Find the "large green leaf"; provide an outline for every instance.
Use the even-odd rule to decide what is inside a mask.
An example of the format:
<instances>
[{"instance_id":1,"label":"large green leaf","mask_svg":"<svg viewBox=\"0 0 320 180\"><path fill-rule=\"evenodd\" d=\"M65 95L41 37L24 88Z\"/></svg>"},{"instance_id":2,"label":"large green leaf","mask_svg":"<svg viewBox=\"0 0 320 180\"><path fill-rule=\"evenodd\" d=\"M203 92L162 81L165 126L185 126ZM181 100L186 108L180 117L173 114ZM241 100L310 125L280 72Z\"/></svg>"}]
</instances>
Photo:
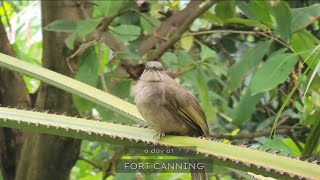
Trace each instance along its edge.
<instances>
[{"instance_id":1,"label":"large green leaf","mask_svg":"<svg viewBox=\"0 0 320 180\"><path fill-rule=\"evenodd\" d=\"M86 35L95 30L97 26L101 21L102 19L100 18L96 18L98 19L90 19L77 21L59 20L55 21L51 23L45 27L45 30L49 31L62 32L72 32L72 33L65 41L66 44L69 49L73 49L74 48L73 44L77 37L84 39Z\"/></svg>"},{"instance_id":2,"label":"large green leaf","mask_svg":"<svg viewBox=\"0 0 320 180\"><path fill-rule=\"evenodd\" d=\"M244 1L236 1L236 4L239 9L250 19L256 21L260 20L256 17L256 16L254 12L249 3L248 3Z\"/></svg>"},{"instance_id":3,"label":"large green leaf","mask_svg":"<svg viewBox=\"0 0 320 180\"><path fill-rule=\"evenodd\" d=\"M140 18L140 23L142 28L147 32L149 33L147 34L152 34L156 28L158 28L160 26L161 22L160 20L152 16L148 15L145 14L145 17L148 18L148 22L145 18L141 17ZM152 26L154 25L155 27Z\"/></svg>"},{"instance_id":4,"label":"large green leaf","mask_svg":"<svg viewBox=\"0 0 320 180\"><path fill-rule=\"evenodd\" d=\"M257 70L254 75L253 74L252 80L250 85L251 95L253 95L270 90L274 88L279 84L283 82L287 79L290 72L294 67L297 62L298 58L298 56L294 54L290 53L281 53L272 56L259 68Z\"/></svg>"},{"instance_id":5,"label":"large green leaf","mask_svg":"<svg viewBox=\"0 0 320 180\"><path fill-rule=\"evenodd\" d=\"M122 41L131 41L135 40L139 37L141 30L141 28L137 26L133 25L122 25L115 27L111 32L114 37Z\"/></svg>"},{"instance_id":6,"label":"large green leaf","mask_svg":"<svg viewBox=\"0 0 320 180\"><path fill-rule=\"evenodd\" d=\"M257 94L252 96L250 92L250 89L247 89L245 93L241 98L240 101L234 109L232 113L232 117L233 121L232 122L237 125L241 125L248 121L251 117L254 112L255 112L256 108L256 106L260 100L263 96L263 94Z\"/></svg>"},{"instance_id":7,"label":"large green leaf","mask_svg":"<svg viewBox=\"0 0 320 180\"><path fill-rule=\"evenodd\" d=\"M44 29L48 31L63 32L71 32L75 30L77 26L77 21L65 20L57 20L53 22L48 25L46 25Z\"/></svg>"},{"instance_id":8,"label":"large green leaf","mask_svg":"<svg viewBox=\"0 0 320 180\"><path fill-rule=\"evenodd\" d=\"M312 52L320 42L319 39L318 39L309 32L306 30L302 30L297 32L292 35L292 41L291 39L292 49L296 52L294 53L299 54L308 65L309 66L314 70L315 69L318 62L317 57L318 57L320 53L320 49L318 49L314 52L312 54Z\"/></svg>"},{"instance_id":9,"label":"large green leaf","mask_svg":"<svg viewBox=\"0 0 320 180\"><path fill-rule=\"evenodd\" d=\"M123 1L103 1L97 0L99 1L95 1L96 5L94 9L94 13L93 14L96 18L96 16L101 17L107 17L116 13L120 10L121 6L123 3Z\"/></svg>"},{"instance_id":10,"label":"large green leaf","mask_svg":"<svg viewBox=\"0 0 320 180\"><path fill-rule=\"evenodd\" d=\"M215 7L215 12L216 16L223 20L224 20L235 17L236 13L235 2L234 0L229 0L227 1L218 1Z\"/></svg>"},{"instance_id":11,"label":"large green leaf","mask_svg":"<svg viewBox=\"0 0 320 180\"><path fill-rule=\"evenodd\" d=\"M320 5L319 3L311 6L302 8L298 8L292 9L292 24L291 26L292 32L295 32L304 28L309 25L319 17L320 17Z\"/></svg>"},{"instance_id":12,"label":"large green leaf","mask_svg":"<svg viewBox=\"0 0 320 180\"><path fill-rule=\"evenodd\" d=\"M255 17L261 21L261 22L265 24L271 28L274 28L275 26L273 20L272 22L271 13L271 5L269 1L253 0L251 1L250 2L251 9L254 13Z\"/></svg>"},{"instance_id":13,"label":"large green leaf","mask_svg":"<svg viewBox=\"0 0 320 180\"><path fill-rule=\"evenodd\" d=\"M275 29L277 34L287 43L291 42L290 41L291 35L291 27L292 17L289 5L286 2L282 1L273 6L272 9L272 13L274 16L276 21L276 25Z\"/></svg>"},{"instance_id":14,"label":"large green leaf","mask_svg":"<svg viewBox=\"0 0 320 180\"><path fill-rule=\"evenodd\" d=\"M255 47L248 50L243 56L239 62L233 65L230 69L228 73L228 78L229 76L230 80L228 84L227 90L232 90L239 87L244 77L251 73L256 66L260 63L263 57L268 50L270 45L272 41L268 40L269 41L263 41L258 43Z\"/></svg>"},{"instance_id":15,"label":"large green leaf","mask_svg":"<svg viewBox=\"0 0 320 180\"><path fill-rule=\"evenodd\" d=\"M90 47L81 55L80 60L79 68L75 76L75 79L87 84L93 87L97 87L98 79L99 79L98 70L98 60L96 52L94 47ZM78 111L80 115L86 115L90 114L93 106L93 103L78 96L73 95L73 102Z\"/></svg>"}]
</instances>

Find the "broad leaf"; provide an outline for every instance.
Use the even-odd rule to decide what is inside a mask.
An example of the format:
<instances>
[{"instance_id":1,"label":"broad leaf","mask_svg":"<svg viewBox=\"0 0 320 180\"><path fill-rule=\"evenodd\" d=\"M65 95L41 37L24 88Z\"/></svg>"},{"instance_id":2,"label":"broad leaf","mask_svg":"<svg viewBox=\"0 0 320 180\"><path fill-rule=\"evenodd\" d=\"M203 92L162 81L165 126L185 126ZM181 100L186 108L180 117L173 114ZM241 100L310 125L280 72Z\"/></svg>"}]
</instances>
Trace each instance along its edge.
<instances>
[{"instance_id":1,"label":"broad leaf","mask_svg":"<svg viewBox=\"0 0 320 180\"><path fill-rule=\"evenodd\" d=\"M243 56L239 62L233 65L230 69L228 73L228 78L229 76L230 80L228 84L227 90L232 90L236 88L240 87L241 83L245 76L252 72L255 67L260 63L263 57L268 50L270 45L272 41L268 39L268 41L259 42L255 47L248 50Z\"/></svg>"},{"instance_id":2,"label":"broad leaf","mask_svg":"<svg viewBox=\"0 0 320 180\"><path fill-rule=\"evenodd\" d=\"M295 32L304 28L309 25L313 22L319 17L320 17L320 4L314 4L314 5L307 7L302 8L298 8L292 9L292 24L291 26L292 32Z\"/></svg>"},{"instance_id":3,"label":"broad leaf","mask_svg":"<svg viewBox=\"0 0 320 180\"><path fill-rule=\"evenodd\" d=\"M277 54L273 56L270 57L263 66L259 68L254 75L253 74L252 80L250 85L251 95L253 95L270 90L274 88L279 84L285 81L297 62L298 58L298 56L294 54L288 53L284 53L282 54Z\"/></svg>"},{"instance_id":4,"label":"broad leaf","mask_svg":"<svg viewBox=\"0 0 320 180\"><path fill-rule=\"evenodd\" d=\"M241 125L242 125L250 119L252 115L255 111L256 110L256 106L260 100L263 96L263 94L259 94L252 96L251 97L250 89L247 89L245 93L241 98L240 101L234 109L232 115L233 123L240 126Z\"/></svg>"},{"instance_id":5,"label":"broad leaf","mask_svg":"<svg viewBox=\"0 0 320 180\"><path fill-rule=\"evenodd\" d=\"M131 41L135 40L139 37L141 30L141 28L137 26L131 25L122 25L115 27L111 32L114 37L122 41Z\"/></svg>"},{"instance_id":6,"label":"broad leaf","mask_svg":"<svg viewBox=\"0 0 320 180\"><path fill-rule=\"evenodd\" d=\"M257 0L253 0L251 1L250 2L251 8L257 18L258 19L263 23L270 27L270 28L274 28L274 24L271 17L271 7L270 2L266 1Z\"/></svg>"},{"instance_id":7,"label":"broad leaf","mask_svg":"<svg viewBox=\"0 0 320 180\"><path fill-rule=\"evenodd\" d=\"M160 20L152 16L148 15L145 14L146 18L149 18L147 19L153 23L151 25L150 22L148 22L145 18L141 17L140 18L140 23L142 28L147 32L149 33L147 34L152 34L154 32L155 28L158 28L160 26L161 22ZM153 25L155 26L157 27L153 27Z\"/></svg>"},{"instance_id":8,"label":"broad leaf","mask_svg":"<svg viewBox=\"0 0 320 180\"><path fill-rule=\"evenodd\" d=\"M291 25L292 17L289 5L286 2L282 1L278 3L273 7L272 8L272 13L274 16L276 21L276 25L275 29L277 34L287 43L291 42L290 41L291 33Z\"/></svg>"},{"instance_id":9,"label":"broad leaf","mask_svg":"<svg viewBox=\"0 0 320 180\"><path fill-rule=\"evenodd\" d=\"M215 12L216 16L223 20L224 20L235 17L235 1L233 0L230 0L226 1L218 1L215 7Z\"/></svg>"},{"instance_id":10,"label":"broad leaf","mask_svg":"<svg viewBox=\"0 0 320 180\"><path fill-rule=\"evenodd\" d=\"M316 50L313 54L312 51L316 48L316 44L319 44L320 41L306 30L302 30L297 32L292 35L292 41L291 39L292 44L292 48L295 52L295 53L300 55L308 65L309 66L314 70L316 67L318 60L317 62L317 58L320 53L320 49Z\"/></svg>"}]
</instances>

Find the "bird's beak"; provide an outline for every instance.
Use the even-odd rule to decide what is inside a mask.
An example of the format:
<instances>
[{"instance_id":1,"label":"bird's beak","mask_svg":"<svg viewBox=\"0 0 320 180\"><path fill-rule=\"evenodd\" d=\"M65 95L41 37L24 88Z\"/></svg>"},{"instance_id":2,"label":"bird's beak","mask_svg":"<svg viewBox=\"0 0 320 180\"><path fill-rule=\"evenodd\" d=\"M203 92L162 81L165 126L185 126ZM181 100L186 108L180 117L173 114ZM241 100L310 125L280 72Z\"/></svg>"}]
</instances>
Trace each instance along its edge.
<instances>
[{"instance_id":1,"label":"bird's beak","mask_svg":"<svg viewBox=\"0 0 320 180\"><path fill-rule=\"evenodd\" d=\"M140 79L146 81L160 81L162 80L161 76L162 77L161 73L155 68L151 68L149 69L143 73L143 74Z\"/></svg>"}]
</instances>

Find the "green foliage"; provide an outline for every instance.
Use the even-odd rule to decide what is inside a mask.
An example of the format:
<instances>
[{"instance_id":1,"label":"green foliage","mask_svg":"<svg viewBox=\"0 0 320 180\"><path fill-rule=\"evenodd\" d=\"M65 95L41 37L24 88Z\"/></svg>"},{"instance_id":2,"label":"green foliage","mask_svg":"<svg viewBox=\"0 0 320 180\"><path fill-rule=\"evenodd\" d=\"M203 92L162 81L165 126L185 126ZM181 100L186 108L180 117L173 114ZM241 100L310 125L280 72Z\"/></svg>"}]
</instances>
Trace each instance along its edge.
<instances>
[{"instance_id":1,"label":"green foliage","mask_svg":"<svg viewBox=\"0 0 320 180\"><path fill-rule=\"evenodd\" d=\"M112 31L112 35L116 38L122 41L132 41L137 39L141 31L141 28L137 26L131 25L122 25L115 27Z\"/></svg>"},{"instance_id":2,"label":"green foliage","mask_svg":"<svg viewBox=\"0 0 320 180\"><path fill-rule=\"evenodd\" d=\"M291 33L291 29L292 17L289 5L285 2L279 2L279 3L275 5L272 9L272 12L275 18L276 24L275 30L278 35L285 41L283 42L289 43L290 41Z\"/></svg>"},{"instance_id":3,"label":"green foliage","mask_svg":"<svg viewBox=\"0 0 320 180\"><path fill-rule=\"evenodd\" d=\"M217 134L226 134L236 138L244 134L255 135L261 132L268 134L263 137L248 138L251 145L265 149L283 150L282 154L289 153L298 156L304 154L312 158L319 155L319 117L320 78L318 70L320 62L319 27L320 5L316 4L306 7L292 8L295 2L255 0L251 1L219 1L210 9L199 16L178 41L166 49L160 60L164 65L165 71L174 76L178 82L196 96L207 118L211 131ZM135 82L132 78L138 76L139 66L156 53L159 45L170 40L179 27L169 23L173 28L165 36L159 36L158 28L164 25L168 19L181 11L188 3L176 0L172 1L150 1L150 11L138 13L140 7L133 1L95 1L91 17L78 21L62 19L53 22L45 27L47 31L71 33L65 41L67 47L75 52L75 43L99 42L105 49L100 52L96 43L79 54L80 62L75 78L91 86L90 90L78 88L83 85L64 78L56 83L57 74L44 75L34 66L24 70L25 64L12 64L7 61L6 68L11 64L17 70L30 76L34 70L41 73L35 77L43 81L51 79L48 83L59 87L74 94L74 104L82 116L91 114L108 122L115 121L130 123L140 122L141 116L132 105L115 98L118 97L129 102L133 102L133 89ZM16 52L17 57L37 66L41 64L41 39L37 37L41 34L39 14L34 13L32 22L22 17L29 17L25 13L19 17L13 46ZM101 179L111 157L116 150L116 146L86 141L82 147L81 156L100 165L106 164L101 170L81 160L78 161L72 172L71 179ZM95 36L97 25L107 19L112 21L105 28L117 42L123 43L124 49L112 49L114 44L98 39L87 39ZM3 2L11 21L18 14L15 9L26 7L38 8L37 2L21 5L16 2ZM191 178L186 174L166 174L139 175L144 179L166 179ZM221 171L214 172L223 178L234 178L241 173L217 166ZM140 53L140 43L146 40L159 42L144 54ZM30 92L35 92L40 82L25 76L25 81ZM292 134L276 134L272 140L267 137L272 131L278 129L289 129ZM118 174L108 176L116 179L133 178L138 174ZM4 8L0 8L1 19L4 23ZM93 88L103 89L107 87L108 95ZM183 138L173 142L183 143ZM239 152L236 159L243 158ZM122 14L112 19L108 19L118 14ZM224 153L233 153L226 149ZM24 26L29 22L30 26Z\"/></svg>"},{"instance_id":4,"label":"green foliage","mask_svg":"<svg viewBox=\"0 0 320 180\"><path fill-rule=\"evenodd\" d=\"M98 72L98 58L95 50L94 47L90 47L81 55L79 67L75 76L75 79L82 82L87 84L93 87L97 87L99 75ZM93 103L83 99L78 96L73 96L73 102L78 111L80 115L84 116L90 114L93 107Z\"/></svg>"},{"instance_id":5,"label":"green foliage","mask_svg":"<svg viewBox=\"0 0 320 180\"><path fill-rule=\"evenodd\" d=\"M245 76L252 72L254 68L258 66L266 52L267 52L272 41L268 40L269 41L264 41L260 42L253 48L249 50L244 54L239 62L233 65L230 69L228 73L228 76L230 79L227 90L232 90L239 87L241 83Z\"/></svg>"},{"instance_id":6,"label":"green foliage","mask_svg":"<svg viewBox=\"0 0 320 180\"><path fill-rule=\"evenodd\" d=\"M251 95L253 95L270 90L274 88L279 84L285 81L297 62L298 58L297 55L290 53L278 53L274 55L273 55L259 68L257 70L254 74L252 78L251 85L250 84Z\"/></svg>"},{"instance_id":7,"label":"green foliage","mask_svg":"<svg viewBox=\"0 0 320 180\"><path fill-rule=\"evenodd\" d=\"M315 4L308 7L292 9L292 25L291 23L292 32L295 32L305 28L309 25L317 18L320 16L320 4Z\"/></svg>"}]
</instances>

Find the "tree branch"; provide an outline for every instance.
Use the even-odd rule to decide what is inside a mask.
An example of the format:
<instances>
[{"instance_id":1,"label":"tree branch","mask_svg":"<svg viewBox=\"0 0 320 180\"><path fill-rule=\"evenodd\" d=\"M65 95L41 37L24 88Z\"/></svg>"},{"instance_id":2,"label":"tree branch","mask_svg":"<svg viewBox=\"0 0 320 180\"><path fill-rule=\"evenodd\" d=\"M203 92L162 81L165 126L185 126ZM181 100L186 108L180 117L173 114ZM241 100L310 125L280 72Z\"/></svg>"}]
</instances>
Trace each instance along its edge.
<instances>
[{"instance_id":1,"label":"tree branch","mask_svg":"<svg viewBox=\"0 0 320 180\"><path fill-rule=\"evenodd\" d=\"M161 25L155 33L156 34L142 41L139 45L139 54L142 56L146 54L149 50L156 46L156 53L148 60L153 60L157 59L170 47L177 41L178 41L182 34L186 31L196 18L197 18L211 7L216 1L210 1L205 4L201 7L199 7L202 1L191 1L185 9L173 15L163 22L162 21ZM167 41L165 41L161 38L157 37L166 37L169 33L173 33Z\"/></svg>"}]
</instances>

